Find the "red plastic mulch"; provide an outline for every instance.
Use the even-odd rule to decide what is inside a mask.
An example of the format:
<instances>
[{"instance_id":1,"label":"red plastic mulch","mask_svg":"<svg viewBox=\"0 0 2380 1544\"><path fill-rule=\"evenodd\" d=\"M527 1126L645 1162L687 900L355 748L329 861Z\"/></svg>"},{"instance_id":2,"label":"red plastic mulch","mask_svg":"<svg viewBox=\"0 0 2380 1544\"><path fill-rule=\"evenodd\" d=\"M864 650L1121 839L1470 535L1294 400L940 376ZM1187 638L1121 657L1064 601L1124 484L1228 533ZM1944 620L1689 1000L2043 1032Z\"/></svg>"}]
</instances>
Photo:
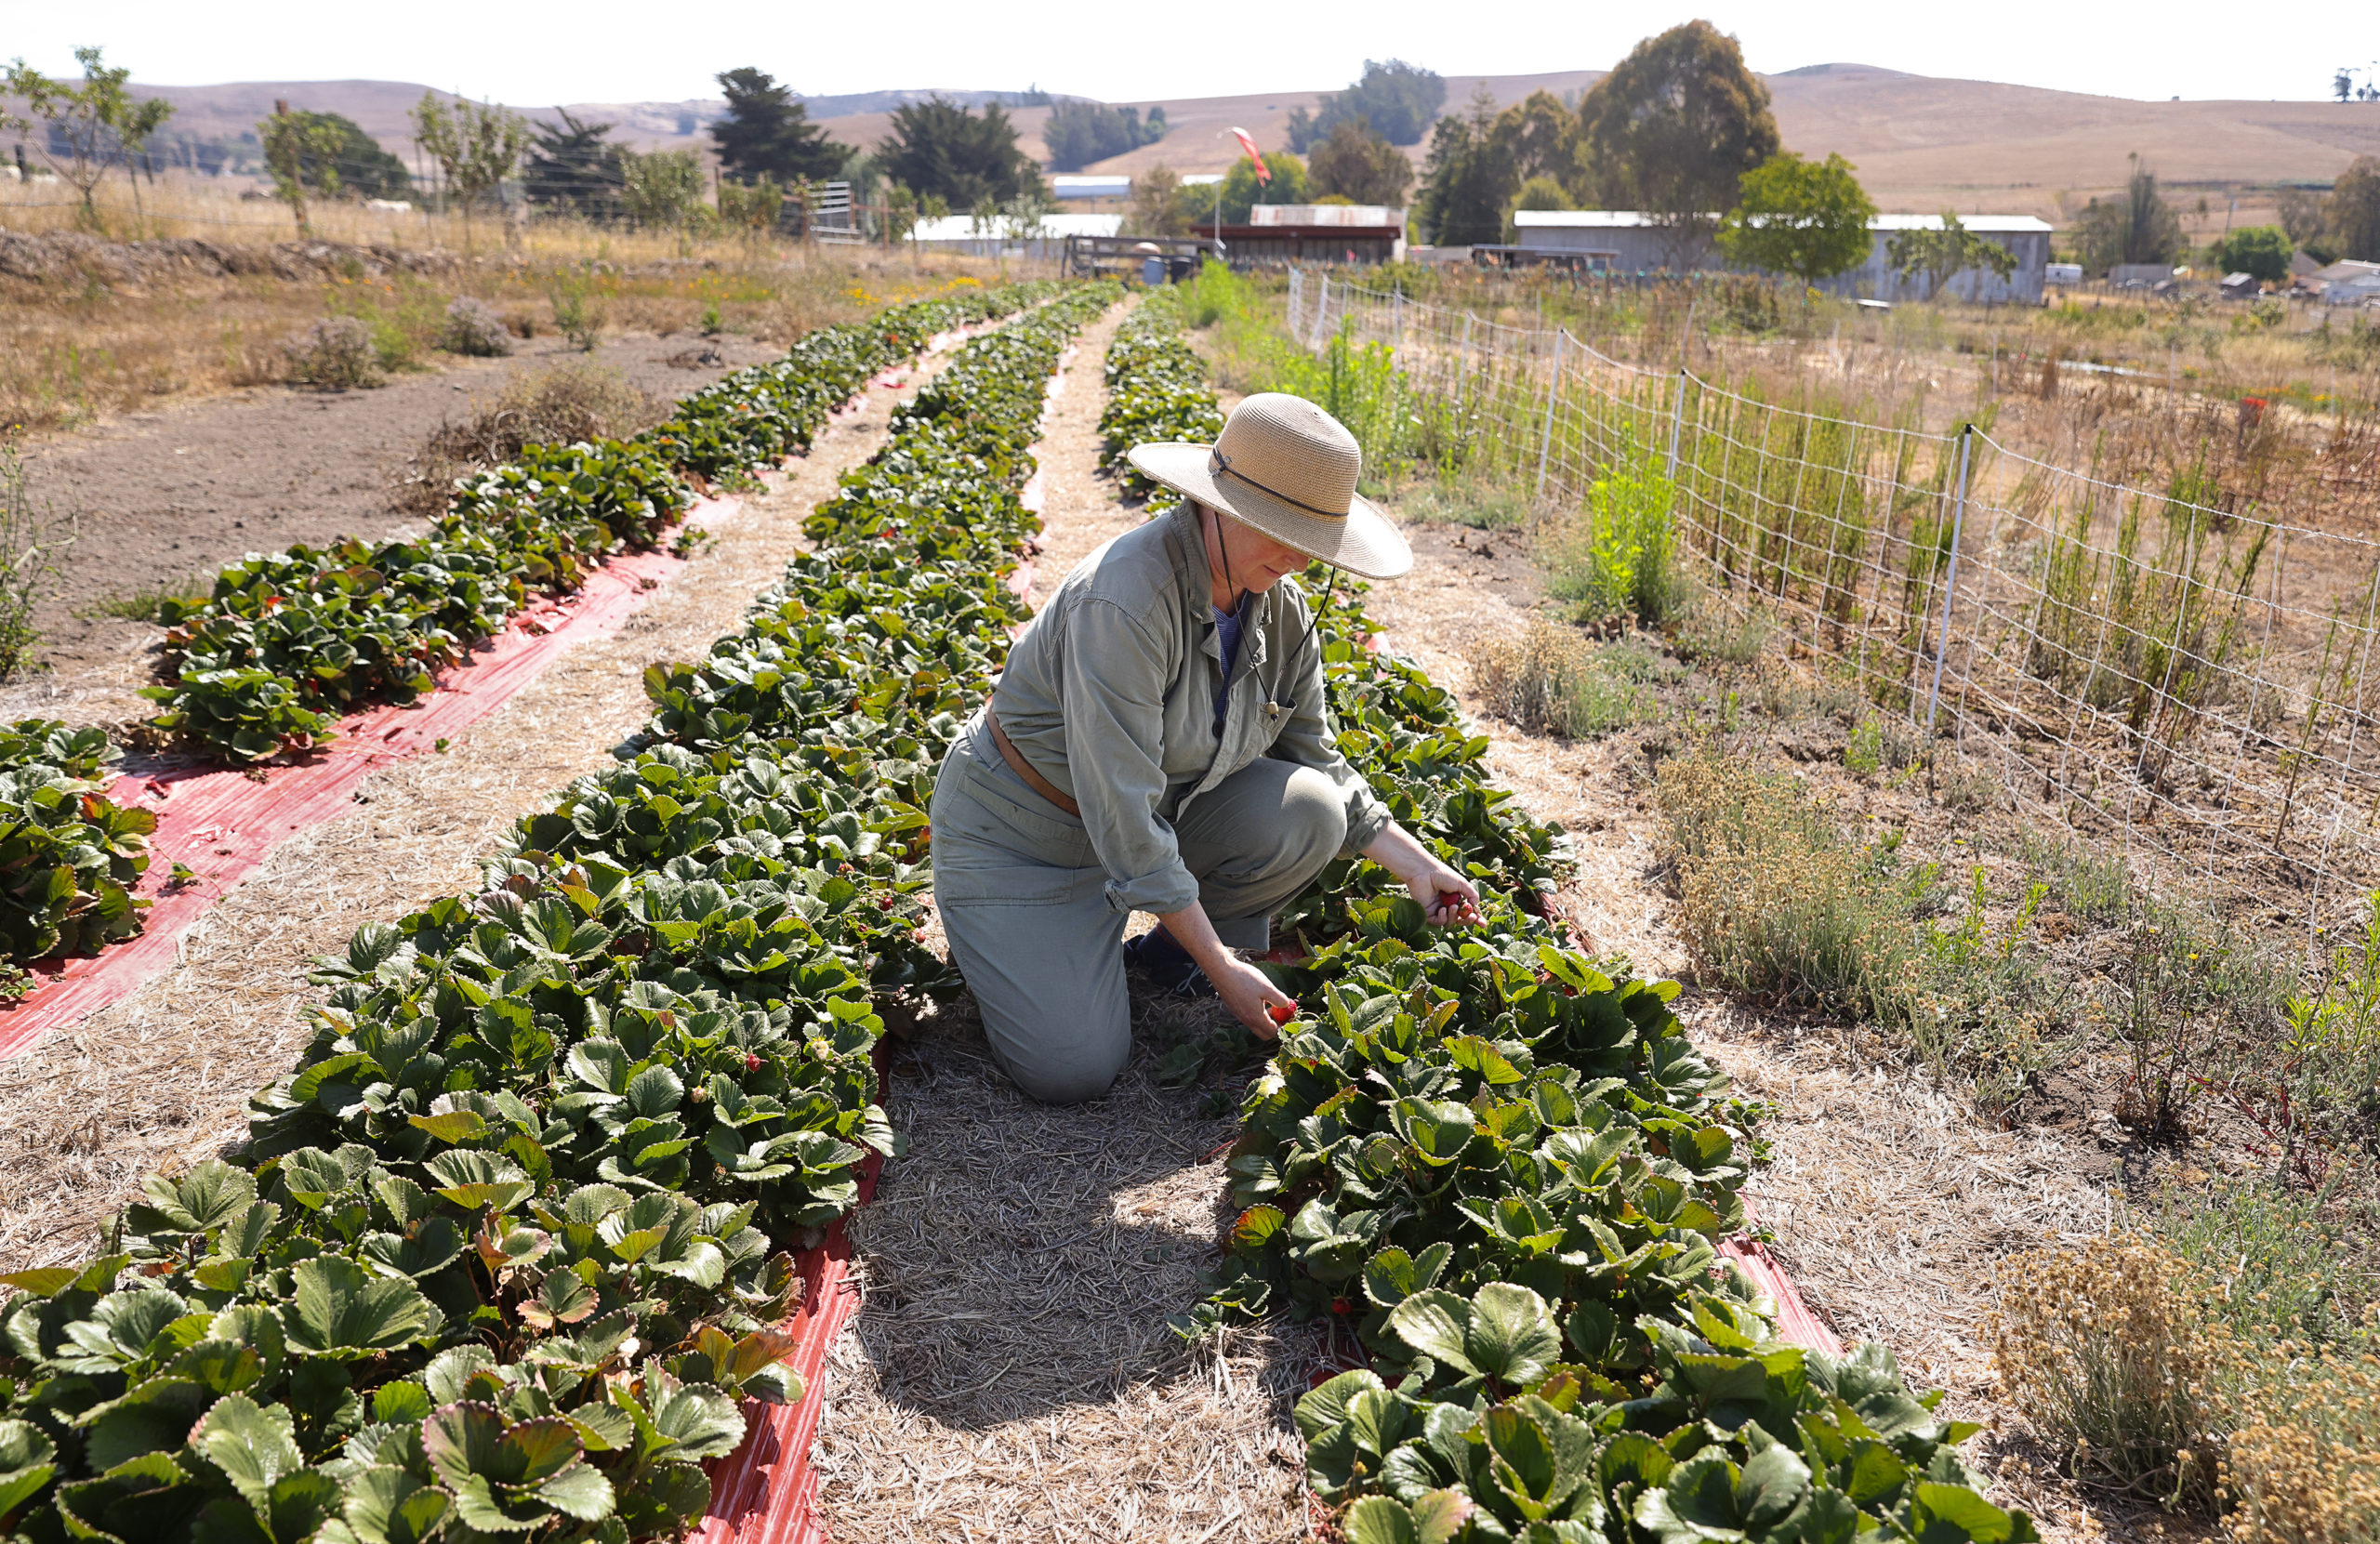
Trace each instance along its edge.
<instances>
[{"instance_id":1,"label":"red plastic mulch","mask_svg":"<svg viewBox=\"0 0 2380 1544\"><path fill-rule=\"evenodd\" d=\"M341 720L340 737L301 763L270 769L261 782L243 772L192 765L119 778L109 793L117 803L153 810L159 825L150 843L152 864L136 890L152 900L140 935L87 958L41 962L32 969L48 979L28 997L0 1012L0 1060L24 1053L50 1030L68 1025L122 998L177 960L179 936L291 835L346 812L356 786L374 771L421 755L489 716L574 645L610 636L683 561L662 552L617 558L594 573L577 594L527 608L500 634L441 677L438 690L413 706L374 708ZM716 523L736 512L740 500L697 499L687 517ZM199 874L198 881L175 887L169 882L175 860Z\"/></svg>"},{"instance_id":2,"label":"red plastic mulch","mask_svg":"<svg viewBox=\"0 0 2380 1544\"><path fill-rule=\"evenodd\" d=\"M819 1477L809 1458L826 1398L823 1370L827 1353L861 1302L861 1288L851 1278L851 1248L846 1223L838 1220L819 1247L800 1252L795 1262L803 1286L800 1302L787 1326L800 1340L786 1361L802 1379L803 1398L788 1405L746 1402L747 1438L735 1453L707 1466L712 1481L712 1502L707 1515L687 1544L822 1544L828 1535L816 1505ZM862 1206L872 1200L881 1168L881 1156L871 1155L862 1169L859 1194Z\"/></svg>"}]
</instances>

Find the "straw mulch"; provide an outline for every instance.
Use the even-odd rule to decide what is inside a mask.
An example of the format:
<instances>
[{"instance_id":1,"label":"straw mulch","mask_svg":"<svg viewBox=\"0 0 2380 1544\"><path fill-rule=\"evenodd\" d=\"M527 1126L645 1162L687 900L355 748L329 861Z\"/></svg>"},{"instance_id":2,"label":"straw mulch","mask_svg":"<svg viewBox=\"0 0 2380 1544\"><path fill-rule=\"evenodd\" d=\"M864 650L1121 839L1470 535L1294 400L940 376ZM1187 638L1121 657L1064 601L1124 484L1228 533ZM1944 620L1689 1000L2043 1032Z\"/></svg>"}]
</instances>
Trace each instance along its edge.
<instances>
[{"instance_id":1,"label":"straw mulch","mask_svg":"<svg viewBox=\"0 0 2380 1544\"><path fill-rule=\"evenodd\" d=\"M1136 1026L1144 1050L1107 1099L1070 1109L1038 1105L1017 1094L991 1061L971 1012L955 1011L895 1061L890 1098L910 1148L852 1225L866 1304L831 1357L827 1406L814 1457L831 1536L874 1541L1005 1539L1256 1541L1297 1537L1302 1447L1287 1417L1320 1349L1307 1330L1245 1330L1191 1351L1163 1323L1197 1300L1196 1277L1228 1214L1220 1148L1231 1139L1231 1123L1198 1115L1197 1094L1157 1088L1149 1068L1169 1030L1149 1021L1168 1005L1144 1004Z\"/></svg>"},{"instance_id":2,"label":"straw mulch","mask_svg":"<svg viewBox=\"0 0 2380 1544\"><path fill-rule=\"evenodd\" d=\"M321 996L303 978L311 957L339 951L356 926L477 885L476 865L514 821L575 775L609 764L611 749L648 715L640 672L654 660L694 656L739 624L753 595L774 580L799 547L799 518L880 444L894 393L872 388L861 411L838 420L785 482L717 527L717 540L650 600L614 638L575 649L442 756L426 757L377 774L359 788L353 812L292 838L183 937L178 964L119 1003L0 1066L0 1257L8 1269L60 1262L90 1253L97 1231L152 1171L182 1169L243 1135L245 1097L284 1072L308 1038L305 1013Z\"/></svg>"}]
</instances>

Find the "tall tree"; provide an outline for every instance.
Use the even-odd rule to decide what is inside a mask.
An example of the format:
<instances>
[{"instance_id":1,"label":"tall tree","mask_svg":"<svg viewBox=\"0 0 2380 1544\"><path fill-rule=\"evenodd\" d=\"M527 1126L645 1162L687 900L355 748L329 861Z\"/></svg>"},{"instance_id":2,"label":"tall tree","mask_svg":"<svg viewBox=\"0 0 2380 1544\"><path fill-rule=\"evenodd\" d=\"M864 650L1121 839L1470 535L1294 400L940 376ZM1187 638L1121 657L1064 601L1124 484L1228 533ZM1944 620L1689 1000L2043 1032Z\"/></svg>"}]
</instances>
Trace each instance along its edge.
<instances>
[{"instance_id":1,"label":"tall tree","mask_svg":"<svg viewBox=\"0 0 2380 1544\"><path fill-rule=\"evenodd\" d=\"M325 139L335 135L337 148L331 152L332 166L340 193L360 198L385 198L400 196L410 190L411 177L402 161L383 149L378 142L350 119L338 113L311 113L305 115L327 131Z\"/></svg>"},{"instance_id":2,"label":"tall tree","mask_svg":"<svg viewBox=\"0 0 2380 1544\"><path fill-rule=\"evenodd\" d=\"M1922 274L1927 279L1926 299L1940 299L1957 275L1972 268L1986 270L2003 277L2014 271L2016 257L2009 248L1967 230L1953 211L1944 211L1939 228L1910 230L1893 237L1887 245L1887 259L1905 281Z\"/></svg>"},{"instance_id":3,"label":"tall tree","mask_svg":"<svg viewBox=\"0 0 2380 1544\"><path fill-rule=\"evenodd\" d=\"M99 227L93 193L109 171L121 163L129 166L127 151L135 151L161 127L174 109L161 99L134 99L126 90L129 68L104 66L102 48L89 46L73 51L85 75L80 86L71 86L26 65L21 57L13 61L0 79L0 88L24 102L27 110L48 128L41 150L46 161L82 196L81 220L90 229Z\"/></svg>"},{"instance_id":4,"label":"tall tree","mask_svg":"<svg viewBox=\"0 0 2380 1544\"><path fill-rule=\"evenodd\" d=\"M2155 174L2135 155L2123 194L2112 199L2093 198L2070 228L2087 267L2099 271L2120 264L2172 263L2183 248L2183 236L2179 217L2160 192Z\"/></svg>"},{"instance_id":5,"label":"tall tree","mask_svg":"<svg viewBox=\"0 0 2380 1544\"><path fill-rule=\"evenodd\" d=\"M2276 225L2243 227L2229 233L2218 247L2218 262L2227 273L2244 271L2258 281L2276 284L2286 281L2294 246L2284 231Z\"/></svg>"},{"instance_id":6,"label":"tall tree","mask_svg":"<svg viewBox=\"0 0 2380 1544\"><path fill-rule=\"evenodd\" d=\"M1446 91L1444 80L1435 72L1393 59L1383 61L1366 59L1361 78L1342 91L1327 95L1311 115L1302 108L1293 110L1288 123L1290 151L1302 154L1327 137L1342 122L1364 123L1395 146L1418 145L1444 108Z\"/></svg>"},{"instance_id":7,"label":"tall tree","mask_svg":"<svg viewBox=\"0 0 2380 1544\"><path fill-rule=\"evenodd\" d=\"M1581 130L1579 115L1550 92L1540 90L1503 111L1496 120L1495 136L1499 148L1508 159L1516 179L1551 178L1573 200L1590 191L1580 157Z\"/></svg>"},{"instance_id":8,"label":"tall tree","mask_svg":"<svg viewBox=\"0 0 2380 1544\"><path fill-rule=\"evenodd\" d=\"M346 139L342 131L324 115L290 109L285 99L277 99L273 115L258 124L258 133L266 165L273 179L276 196L290 206L300 239L311 238L308 194L310 191L324 199L337 197L342 185L337 167L337 155Z\"/></svg>"},{"instance_id":9,"label":"tall tree","mask_svg":"<svg viewBox=\"0 0 2380 1544\"><path fill-rule=\"evenodd\" d=\"M620 149L609 141L614 124L579 121L566 110L559 110L560 124L538 122L532 126L532 140L522 170L522 193L533 203L551 205L588 217L607 216L617 209L621 176Z\"/></svg>"},{"instance_id":10,"label":"tall tree","mask_svg":"<svg viewBox=\"0 0 2380 1544\"><path fill-rule=\"evenodd\" d=\"M1495 129L1498 119L1494 99L1484 86L1476 89L1464 112L1441 117L1435 125L1424 170L1424 184L1417 206L1417 224L1439 245L1495 244L1503 236L1507 208L1518 183L1507 149L1499 143Z\"/></svg>"},{"instance_id":11,"label":"tall tree","mask_svg":"<svg viewBox=\"0 0 2380 1544\"><path fill-rule=\"evenodd\" d=\"M887 139L879 146L876 156L879 171L920 194L940 196L954 209L1012 203L1022 196L1048 197L1038 168L1018 147L1016 128L999 104L987 104L980 115L938 96L895 109Z\"/></svg>"},{"instance_id":12,"label":"tall tree","mask_svg":"<svg viewBox=\"0 0 2380 1544\"><path fill-rule=\"evenodd\" d=\"M1818 163L1782 151L1740 178L1740 201L1717 231L1717 243L1731 260L1742 265L1792 275L1802 281L1806 307L1808 290L1819 281L1861 266L1873 249L1870 225L1878 211L1856 178L1854 166L1835 153Z\"/></svg>"},{"instance_id":13,"label":"tall tree","mask_svg":"<svg viewBox=\"0 0 2380 1544\"><path fill-rule=\"evenodd\" d=\"M515 168L529 139L526 122L505 109L459 98L450 106L428 91L411 111L417 144L440 165L446 195L463 214L466 247L469 247L472 213L481 201L496 191Z\"/></svg>"},{"instance_id":14,"label":"tall tree","mask_svg":"<svg viewBox=\"0 0 2380 1544\"><path fill-rule=\"evenodd\" d=\"M1188 235L1190 227L1203 211L1194 206L1202 201L1195 197L1205 190L1184 188L1178 174L1161 161L1132 178L1125 225L1130 233L1141 236L1180 237Z\"/></svg>"},{"instance_id":15,"label":"tall tree","mask_svg":"<svg viewBox=\"0 0 2380 1544\"><path fill-rule=\"evenodd\" d=\"M1264 165L1269 177L1259 180L1254 163L1244 155L1235 160L1220 188L1220 202L1223 218L1225 224L1247 224L1256 205L1289 205L1308 202L1309 189L1306 167L1299 158L1283 151L1265 154ZM1204 217L1211 220L1210 210Z\"/></svg>"},{"instance_id":16,"label":"tall tree","mask_svg":"<svg viewBox=\"0 0 2380 1544\"><path fill-rule=\"evenodd\" d=\"M2361 260L2380 260L2380 158L2368 155L2359 156L2336 179L2327 208L2330 230L2342 257Z\"/></svg>"},{"instance_id":17,"label":"tall tree","mask_svg":"<svg viewBox=\"0 0 2380 1544\"><path fill-rule=\"evenodd\" d=\"M800 180L824 180L838 175L853 152L853 148L829 139L824 127L809 122L806 107L788 87L757 68L744 67L721 72L716 77L726 97L727 114L708 126L721 166L728 176L747 181L765 178L786 186Z\"/></svg>"},{"instance_id":18,"label":"tall tree","mask_svg":"<svg viewBox=\"0 0 2380 1544\"><path fill-rule=\"evenodd\" d=\"M1767 88L1745 67L1737 39L1696 20L1646 40L1587 93L1580 109L1582 136L1597 190L1608 207L1641 209L1663 230L1667 261L1685 267L1702 256L1722 212L1736 204L1739 178L1776 153L1780 142Z\"/></svg>"},{"instance_id":19,"label":"tall tree","mask_svg":"<svg viewBox=\"0 0 2380 1544\"><path fill-rule=\"evenodd\" d=\"M1329 139L1315 146L1307 162L1308 189L1314 197L1342 197L1355 205L1400 205L1412 178L1412 165L1405 154L1368 125L1343 121L1334 126Z\"/></svg>"}]
</instances>

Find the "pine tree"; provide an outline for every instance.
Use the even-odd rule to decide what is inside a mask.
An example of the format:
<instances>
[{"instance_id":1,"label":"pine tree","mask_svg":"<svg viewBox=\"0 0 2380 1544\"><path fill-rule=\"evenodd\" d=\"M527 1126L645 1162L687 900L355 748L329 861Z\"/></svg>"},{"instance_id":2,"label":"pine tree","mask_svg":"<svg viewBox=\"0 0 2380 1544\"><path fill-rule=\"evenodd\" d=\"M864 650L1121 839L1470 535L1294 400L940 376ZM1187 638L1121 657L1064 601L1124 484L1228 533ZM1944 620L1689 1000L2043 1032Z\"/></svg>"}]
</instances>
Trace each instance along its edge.
<instances>
[{"instance_id":1,"label":"pine tree","mask_svg":"<svg viewBox=\"0 0 2380 1544\"><path fill-rule=\"evenodd\" d=\"M747 181L770 180L782 186L803 180L824 180L838 175L853 152L853 148L828 138L824 128L809 121L805 105L789 89L758 68L741 67L716 75L727 100L727 115L708 127L726 175Z\"/></svg>"}]
</instances>

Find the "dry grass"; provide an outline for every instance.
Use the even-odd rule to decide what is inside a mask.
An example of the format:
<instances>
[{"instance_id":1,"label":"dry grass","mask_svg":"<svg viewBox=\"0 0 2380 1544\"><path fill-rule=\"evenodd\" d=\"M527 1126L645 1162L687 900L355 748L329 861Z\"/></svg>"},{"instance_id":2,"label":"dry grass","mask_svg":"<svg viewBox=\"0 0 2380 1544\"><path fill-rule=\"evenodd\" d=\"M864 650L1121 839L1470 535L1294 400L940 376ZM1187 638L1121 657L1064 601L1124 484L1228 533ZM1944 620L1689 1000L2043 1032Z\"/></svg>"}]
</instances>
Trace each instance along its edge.
<instances>
[{"instance_id":1,"label":"dry grass","mask_svg":"<svg viewBox=\"0 0 2380 1544\"><path fill-rule=\"evenodd\" d=\"M721 327L776 344L994 266L985 260L933 257L920 263L879 250L715 244L681 250L675 239L561 222L527 226L515 251L482 231L475 253L460 253L459 230L420 216L374 217L353 205L331 205L317 222L318 244L295 245L287 222L266 219L273 205L231 204L239 223L222 227L152 218L144 227L152 238L209 242L214 256L51 238L41 263L0 268L0 426L36 431L66 429L104 416L276 382L286 377L282 339L327 315L353 315L372 327L386 368L437 368L446 305L460 295L486 301L520 329L553 334L557 286L577 286L615 332L688 332L714 314ZM66 229L71 212L23 208L24 186L0 182L0 234ZM127 209L111 214L112 238L128 240L134 230Z\"/></svg>"},{"instance_id":2,"label":"dry grass","mask_svg":"<svg viewBox=\"0 0 2380 1544\"><path fill-rule=\"evenodd\" d=\"M799 517L880 443L892 393L871 389L862 413L838 421L785 484L717 526L717 540L610 639L572 651L502 709L458 739L449 754L409 761L366 780L352 813L291 838L183 938L178 964L123 1001L0 1067L0 1258L12 1269L77 1259L91 1250L94 1232L152 1172L178 1170L241 1136L245 1096L283 1073L306 1039L305 1014L320 995L302 979L311 956L338 949L356 926L476 885L475 864L509 824L574 775L611 763L608 750L647 716L640 672L653 660L693 656L739 623L753 595L775 580L798 546Z\"/></svg>"}]
</instances>

